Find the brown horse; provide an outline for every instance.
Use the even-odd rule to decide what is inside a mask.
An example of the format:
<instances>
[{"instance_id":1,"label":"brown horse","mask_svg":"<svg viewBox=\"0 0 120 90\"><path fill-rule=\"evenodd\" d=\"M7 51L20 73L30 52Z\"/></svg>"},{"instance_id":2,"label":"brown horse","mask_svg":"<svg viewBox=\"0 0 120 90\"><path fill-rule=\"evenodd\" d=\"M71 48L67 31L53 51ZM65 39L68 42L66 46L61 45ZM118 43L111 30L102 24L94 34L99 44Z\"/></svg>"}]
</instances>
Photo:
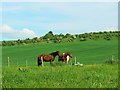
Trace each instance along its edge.
<instances>
[{"instance_id":1,"label":"brown horse","mask_svg":"<svg viewBox=\"0 0 120 90\"><path fill-rule=\"evenodd\" d=\"M61 55L59 55L58 61L60 61L64 62L68 64L69 58L70 56L72 59L72 55L71 52L67 52Z\"/></svg>"},{"instance_id":2,"label":"brown horse","mask_svg":"<svg viewBox=\"0 0 120 90\"><path fill-rule=\"evenodd\" d=\"M52 53L45 55L47 54L42 54L38 56L38 66L41 65L42 65L43 61L48 62L50 62L50 65L52 63L57 55L59 56L59 51L57 51Z\"/></svg>"}]
</instances>

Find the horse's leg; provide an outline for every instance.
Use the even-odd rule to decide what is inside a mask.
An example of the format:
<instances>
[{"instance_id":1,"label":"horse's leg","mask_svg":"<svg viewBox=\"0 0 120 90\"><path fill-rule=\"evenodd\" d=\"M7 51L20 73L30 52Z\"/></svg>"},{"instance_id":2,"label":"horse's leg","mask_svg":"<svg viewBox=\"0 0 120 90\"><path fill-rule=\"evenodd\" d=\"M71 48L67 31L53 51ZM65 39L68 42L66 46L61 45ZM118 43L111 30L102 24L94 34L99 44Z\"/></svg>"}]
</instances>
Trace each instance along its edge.
<instances>
[{"instance_id":1,"label":"horse's leg","mask_svg":"<svg viewBox=\"0 0 120 90\"><path fill-rule=\"evenodd\" d=\"M40 65L38 61L38 67Z\"/></svg>"},{"instance_id":2,"label":"horse's leg","mask_svg":"<svg viewBox=\"0 0 120 90\"><path fill-rule=\"evenodd\" d=\"M69 56L65 57L67 58L67 63L68 65L69 57Z\"/></svg>"},{"instance_id":3,"label":"horse's leg","mask_svg":"<svg viewBox=\"0 0 120 90\"><path fill-rule=\"evenodd\" d=\"M39 63L40 61L38 56L38 66L41 64Z\"/></svg>"},{"instance_id":4,"label":"horse's leg","mask_svg":"<svg viewBox=\"0 0 120 90\"><path fill-rule=\"evenodd\" d=\"M42 59L42 66L44 66L43 61Z\"/></svg>"},{"instance_id":5,"label":"horse's leg","mask_svg":"<svg viewBox=\"0 0 120 90\"><path fill-rule=\"evenodd\" d=\"M50 61L50 64L52 64L52 61Z\"/></svg>"},{"instance_id":6,"label":"horse's leg","mask_svg":"<svg viewBox=\"0 0 120 90\"><path fill-rule=\"evenodd\" d=\"M51 64L54 62L51 60L50 63Z\"/></svg>"},{"instance_id":7,"label":"horse's leg","mask_svg":"<svg viewBox=\"0 0 120 90\"><path fill-rule=\"evenodd\" d=\"M44 66L43 61L43 57L41 57L41 62L42 66Z\"/></svg>"},{"instance_id":8,"label":"horse's leg","mask_svg":"<svg viewBox=\"0 0 120 90\"><path fill-rule=\"evenodd\" d=\"M40 59L38 62L38 66L42 65L42 61Z\"/></svg>"}]
</instances>

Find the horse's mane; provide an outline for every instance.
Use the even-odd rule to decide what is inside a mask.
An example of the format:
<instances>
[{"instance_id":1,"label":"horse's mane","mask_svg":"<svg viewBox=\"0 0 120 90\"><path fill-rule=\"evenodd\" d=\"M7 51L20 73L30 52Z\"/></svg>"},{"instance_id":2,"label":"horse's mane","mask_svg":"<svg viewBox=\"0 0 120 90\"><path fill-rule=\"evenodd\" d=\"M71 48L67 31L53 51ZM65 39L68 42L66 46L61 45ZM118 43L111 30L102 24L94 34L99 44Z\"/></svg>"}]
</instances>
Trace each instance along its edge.
<instances>
[{"instance_id":1,"label":"horse's mane","mask_svg":"<svg viewBox=\"0 0 120 90\"><path fill-rule=\"evenodd\" d=\"M59 51L55 51L57 52L50 53L50 55L54 55L55 53L59 53Z\"/></svg>"}]
</instances>

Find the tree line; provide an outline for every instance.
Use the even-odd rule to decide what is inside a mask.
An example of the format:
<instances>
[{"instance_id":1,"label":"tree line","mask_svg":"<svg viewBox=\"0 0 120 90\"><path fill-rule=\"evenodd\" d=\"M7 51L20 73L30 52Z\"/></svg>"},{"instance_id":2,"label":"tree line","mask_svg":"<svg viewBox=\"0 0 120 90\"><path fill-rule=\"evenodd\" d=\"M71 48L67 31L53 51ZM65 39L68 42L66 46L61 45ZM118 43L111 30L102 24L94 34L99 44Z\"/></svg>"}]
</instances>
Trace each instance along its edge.
<instances>
[{"instance_id":1,"label":"tree line","mask_svg":"<svg viewBox=\"0 0 120 90\"><path fill-rule=\"evenodd\" d=\"M35 37L31 39L29 38L24 39L26 40L17 39L19 40L10 41L6 41L4 40L0 42L0 46L8 46L23 45L31 44L44 43L57 43L68 42L81 41L96 40L105 39L103 40L108 40L108 41L112 39L118 39L119 36L120 38L120 31L112 31L106 32L108 31L100 32L93 32L81 34L78 34L72 35L68 33L64 35L65 34L60 33L62 34L53 34L52 30L51 32L50 30L48 33L43 36L39 37Z\"/></svg>"}]
</instances>

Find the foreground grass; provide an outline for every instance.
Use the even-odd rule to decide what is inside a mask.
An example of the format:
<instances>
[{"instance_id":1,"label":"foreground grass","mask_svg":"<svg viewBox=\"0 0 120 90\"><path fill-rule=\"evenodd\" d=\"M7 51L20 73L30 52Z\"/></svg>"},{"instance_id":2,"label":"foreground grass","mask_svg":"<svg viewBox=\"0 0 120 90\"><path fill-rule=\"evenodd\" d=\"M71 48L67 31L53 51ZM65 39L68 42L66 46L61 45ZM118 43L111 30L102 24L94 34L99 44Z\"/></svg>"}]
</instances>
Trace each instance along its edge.
<instances>
[{"instance_id":1,"label":"foreground grass","mask_svg":"<svg viewBox=\"0 0 120 90\"><path fill-rule=\"evenodd\" d=\"M82 67L78 66L64 65L53 66L35 67L14 67L16 66L10 67L3 67L3 83L2 87L5 88L114 88L118 87L117 82L118 84L118 69L116 63L115 65L99 64L96 64L92 65L85 65Z\"/></svg>"}]
</instances>

